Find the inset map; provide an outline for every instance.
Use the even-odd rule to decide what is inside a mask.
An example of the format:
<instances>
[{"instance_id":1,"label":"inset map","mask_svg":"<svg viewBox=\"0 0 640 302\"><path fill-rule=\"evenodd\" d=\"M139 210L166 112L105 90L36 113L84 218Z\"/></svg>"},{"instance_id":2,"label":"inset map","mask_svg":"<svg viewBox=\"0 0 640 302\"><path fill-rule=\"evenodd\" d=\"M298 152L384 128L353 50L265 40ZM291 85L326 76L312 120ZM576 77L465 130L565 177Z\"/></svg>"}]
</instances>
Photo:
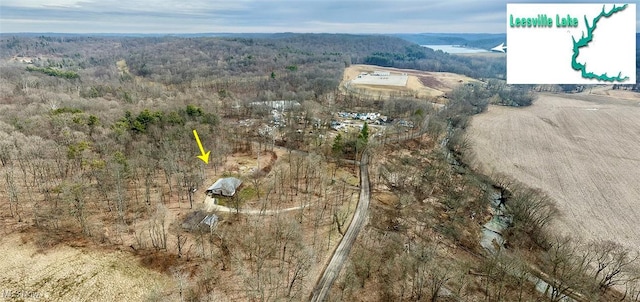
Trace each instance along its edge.
<instances>
[{"instance_id":1,"label":"inset map","mask_svg":"<svg viewBox=\"0 0 640 302\"><path fill-rule=\"evenodd\" d=\"M636 11L635 4L507 4L507 11L507 80L508 84L635 84L636 80L635 64L636 58Z\"/></svg>"}]
</instances>

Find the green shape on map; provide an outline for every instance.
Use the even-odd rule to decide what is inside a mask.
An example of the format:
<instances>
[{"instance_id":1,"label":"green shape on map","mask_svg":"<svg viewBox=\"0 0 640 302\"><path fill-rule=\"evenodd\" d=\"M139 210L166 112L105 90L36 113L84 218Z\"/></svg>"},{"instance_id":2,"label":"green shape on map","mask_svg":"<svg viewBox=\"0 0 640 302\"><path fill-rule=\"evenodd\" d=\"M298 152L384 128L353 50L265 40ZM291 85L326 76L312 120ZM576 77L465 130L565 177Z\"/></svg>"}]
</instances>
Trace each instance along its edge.
<instances>
[{"instance_id":1,"label":"green shape on map","mask_svg":"<svg viewBox=\"0 0 640 302\"><path fill-rule=\"evenodd\" d=\"M627 7L627 3L622 6L616 7L615 4L609 12L605 12L605 8L604 5L601 13L593 19L593 25L590 27L586 16L584 17L587 30L587 34L586 38L583 31L582 38L576 42L575 38L572 36L573 46L572 67L574 70L581 71L582 77L588 79L596 79L601 81L614 82L616 81L621 82L627 80L629 76L622 77L620 72L615 76L611 77L606 73L599 75L586 71L586 63L580 63L576 60L579 54L579 48L587 46L593 39L593 32L595 31L597 23L600 19L602 17L608 18L615 13L623 10Z\"/></svg>"}]
</instances>

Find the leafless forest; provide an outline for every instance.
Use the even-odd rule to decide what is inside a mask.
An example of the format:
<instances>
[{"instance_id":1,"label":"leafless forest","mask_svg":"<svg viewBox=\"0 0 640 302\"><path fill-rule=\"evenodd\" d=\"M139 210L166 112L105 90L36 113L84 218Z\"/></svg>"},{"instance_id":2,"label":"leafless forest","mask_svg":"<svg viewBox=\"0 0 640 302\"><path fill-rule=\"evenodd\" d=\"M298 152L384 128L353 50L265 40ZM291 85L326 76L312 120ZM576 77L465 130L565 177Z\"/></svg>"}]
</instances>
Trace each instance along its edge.
<instances>
[{"instance_id":1,"label":"leafless forest","mask_svg":"<svg viewBox=\"0 0 640 302\"><path fill-rule=\"evenodd\" d=\"M306 301L350 223L359 198L359 161L365 152L371 156L368 168L371 187L370 214L331 290L329 301L559 301L568 296L579 301L639 301L637 254L611 241L581 242L555 234L549 227L556 217L556 204L544 194L503 175L483 175L468 167L470 143L466 133L472 115L483 113L489 104L527 106L534 100L530 87L509 87L493 76L504 73L504 60L496 57L459 57L423 48L399 39L384 36L284 34L266 38L19 36L0 36L0 229L3 235L0 282L10 299L16 293L44 295L48 300L95 299L107 301L117 297L146 301ZM388 94L384 99L353 94L341 85L344 70L352 64L368 64L421 71L450 72L478 79L447 92L444 101L421 95ZM497 215L490 198L498 191L506 203L505 215L511 218L510 227L501 234L507 242L494 254L481 246L484 225ZM217 204L210 203L204 191L220 177L237 177L243 182L234 196L216 196ZM331 129L341 112L378 113L386 120L348 121L349 131ZM205 151L212 151L208 163L202 162L192 131L197 130ZM218 221L210 226L200 222L213 213ZM284 103L298 105L285 108L268 107ZM538 279L549 285L541 291Z\"/></svg>"}]
</instances>

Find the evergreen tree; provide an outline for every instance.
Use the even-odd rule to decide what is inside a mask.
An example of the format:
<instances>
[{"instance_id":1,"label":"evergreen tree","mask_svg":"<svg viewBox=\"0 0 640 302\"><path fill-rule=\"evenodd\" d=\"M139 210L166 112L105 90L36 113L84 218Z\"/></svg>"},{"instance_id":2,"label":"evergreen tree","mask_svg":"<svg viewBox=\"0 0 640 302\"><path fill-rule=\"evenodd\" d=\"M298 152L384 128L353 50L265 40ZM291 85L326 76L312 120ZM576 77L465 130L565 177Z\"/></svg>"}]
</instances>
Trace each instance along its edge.
<instances>
[{"instance_id":1,"label":"evergreen tree","mask_svg":"<svg viewBox=\"0 0 640 302\"><path fill-rule=\"evenodd\" d=\"M332 151L334 156L337 156L343 153L344 145L342 137L340 133L338 133L338 134L335 138L332 147Z\"/></svg>"},{"instance_id":2,"label":"evergreen tree","mask_svg":"<svg viewBox=\"0 0 640 302\"><path fill-rule=\"evenodd\" d=\"M369 137L368 128L368 124L365 122L362 127L361 131L358 136L358 140L365 144L368 142L368 135Z\"/></svg>"},{"instance_id":3,"label":"evergreen tree","mask_svg":"<svg viewBox=\"0 0 640 302\"><path fill-rule=\"evenodd\" d=\"M359 151L363 150L366 146L368 142L368 135L369 137L368 128L368 124L365 122L358 136L356 143L356 160L358 156L358 151Z\"/></svg>"}]
</instances>

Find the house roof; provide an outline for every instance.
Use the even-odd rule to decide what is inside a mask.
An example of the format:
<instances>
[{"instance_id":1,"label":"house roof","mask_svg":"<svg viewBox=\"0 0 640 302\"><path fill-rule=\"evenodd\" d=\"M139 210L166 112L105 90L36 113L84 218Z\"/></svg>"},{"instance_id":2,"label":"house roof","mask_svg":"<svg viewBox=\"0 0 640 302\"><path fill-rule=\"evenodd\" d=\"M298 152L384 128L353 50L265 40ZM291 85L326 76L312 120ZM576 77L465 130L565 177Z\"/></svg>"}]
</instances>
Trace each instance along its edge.
<instances>
[{"instance_id":1,"label":"house roof","mask_svg":"<svg viewBox=\"0 0 640 302\"><path fill-rule=\"evenodd\" d=\"M214 214L212 214L205 216L200 223L203 224L205 224L209 226L214 226L219 220L218 216Z\"/></svg>"},{"instance_id":2,"label":"house roof","mask_svg":"<svg viewBox=\"0 0 640 302\"><path fill-rule=\"evenodd\" d=\"M222 178L218 179L215 183L208 188L206 192L215 195L232 196L235 194L236 190L242 183L240 179L233 177L228 177L226 178Z\"/></svg>"}]
</instances>

